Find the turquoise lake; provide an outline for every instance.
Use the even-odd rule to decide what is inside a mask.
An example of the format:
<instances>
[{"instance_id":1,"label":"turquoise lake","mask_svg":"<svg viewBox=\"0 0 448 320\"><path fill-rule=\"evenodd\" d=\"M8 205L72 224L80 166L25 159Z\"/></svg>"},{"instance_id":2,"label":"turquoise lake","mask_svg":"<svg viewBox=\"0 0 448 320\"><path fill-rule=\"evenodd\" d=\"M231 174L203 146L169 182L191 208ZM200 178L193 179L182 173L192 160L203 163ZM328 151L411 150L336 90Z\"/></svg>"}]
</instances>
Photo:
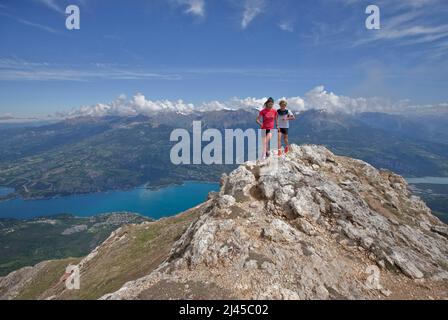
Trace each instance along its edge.
<instances>
[{"instance_id":1,"label":"turquoise lake","mask_svg":"<svg viewBox=\"0 0 448 320\"><path fill-rule=\"evenodd\" d=\"M14 189L5 187L0 187L0 196L8 195L9 194L14 192Z\"/></svg>"},{"instance_id":2,"label":"turquoise lake","mask_svg":"<svg viewBox=\"0 0 448 320\"><path fill-rule=\"evenodd\" d=\"M0 202L0 218L29 218L46 215L51 215L63 213L67 213L79 216L91 216L103 213L122 211L135 212L156 219L163 217L174 215L197 205L206 200L209 191L219 191L219 184L215 183L187 182L182 185L169 186L155 190L151 190L143 188L137 188L126 191L116 191L69 196L65 197L39 200L30 200L16 199ZM0 192L7 194L12 190L5 188L0 188Z\"/></svg>"},{"instance_id":3,"label":"turquoise lake","mask_svg":"<svg viewBox=\"0 0 448 320\"><path fill-rule=\"evenodd\" d=\"M448 177L422 177L418 178L406 178L407 182L413 184L448 184Z\"/></svg>"}]
</instances>

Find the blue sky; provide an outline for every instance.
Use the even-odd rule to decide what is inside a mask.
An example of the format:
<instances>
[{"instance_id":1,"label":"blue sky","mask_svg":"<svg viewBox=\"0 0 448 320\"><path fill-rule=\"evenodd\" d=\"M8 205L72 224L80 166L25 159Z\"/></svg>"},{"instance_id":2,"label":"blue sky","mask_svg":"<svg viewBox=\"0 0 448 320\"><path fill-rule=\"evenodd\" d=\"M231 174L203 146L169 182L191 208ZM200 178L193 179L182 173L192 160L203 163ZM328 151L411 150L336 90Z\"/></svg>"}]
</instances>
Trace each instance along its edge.
<instances>
[{"instance_id":1,"label":"blue sky","mask_svg":"<svg viewBox=\"0 0 448 320\"><path fill-rule=\"evenodd\" d=\"M388 0L366 1L358 0L137 0L0 0L0 115L11 114L19 116L47 114L114 100L120 95L132 96L139 92L152 100L182 100L193 103L215 100L227 101L233 97L300 96L319 85L339 95L354 97L379 97L395 100L409 99L418 104L435 104L448 101L448 4L446 0ZM70 31L65 28L65 7L70 4L77 4L81 11L81 29ZM381 10L381 30L366 30L364 23L367 16L364 11L368 4L377 4Z\"/></svg>"}]
</instances>

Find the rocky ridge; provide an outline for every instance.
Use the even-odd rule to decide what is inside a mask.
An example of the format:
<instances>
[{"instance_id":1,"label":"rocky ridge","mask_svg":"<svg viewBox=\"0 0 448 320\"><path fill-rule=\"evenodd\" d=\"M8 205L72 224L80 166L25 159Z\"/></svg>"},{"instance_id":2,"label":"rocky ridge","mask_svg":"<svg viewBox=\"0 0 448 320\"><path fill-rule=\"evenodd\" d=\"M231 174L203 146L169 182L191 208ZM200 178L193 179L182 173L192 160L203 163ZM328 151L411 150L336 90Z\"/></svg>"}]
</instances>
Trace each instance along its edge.
<instances>
[{"instance_id":1,"label":"rocky ridge","mask_svg":"<svg viewBox=\"0 0 448 320\"><path fill-rule=\"evenodd\" d=\"M388 297L403 298L448 298L448 229L419 198L411 194L404 178L386 170L378 170L363 161L334 155L324 147L308 145L300 146L292 145L289 154L283 158L273 157L263 161L246 163L228 175L223 175L221 192L211 194L209 201L198 207L199 217L173 246L166 260L147 276L126 283L118 291L104 295L102 299L215 299L233 298L242 299L375 299Z\"/></svg>"}]
</instances>

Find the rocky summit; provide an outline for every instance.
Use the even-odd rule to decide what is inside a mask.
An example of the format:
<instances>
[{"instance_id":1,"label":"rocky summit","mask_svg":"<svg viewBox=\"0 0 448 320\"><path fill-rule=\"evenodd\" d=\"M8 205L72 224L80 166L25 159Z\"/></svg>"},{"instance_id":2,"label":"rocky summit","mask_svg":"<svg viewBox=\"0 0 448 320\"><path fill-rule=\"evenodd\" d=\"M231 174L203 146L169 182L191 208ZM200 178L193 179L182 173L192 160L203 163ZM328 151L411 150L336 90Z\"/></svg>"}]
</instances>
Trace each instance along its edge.
<instances>
[{"instance_id":1,"label":"rocky summit","mask_svg":"<svg viewBox=\"0 0 448 320\"><path fill-rule=\"evenodd\" d=\"M86 257L42 262L33 267L22 268L0 279L0 299L353 299L448 299L448 229L417 196L412 194L403 178L389 171L376 169L363 161L334 155L325 147L310 145L292 146L287 156L246 163L222 178L220 192L210 194L207 201L177 216L121 226ZM80 290L68 290L61 278L69 264L78 265L80 273ZM79 232L78 228L64 233Z\"/></svg>"},{"instance_id":2,"label":"rocky summit","mask_svg":"<svg viewBox=\"0 0 448 320\"><path fill-rule=\"evenodd\" d=\"M224 175L220 192L210 194L208 201L194 209L197 216L178 240L173 245L163 262L146 275L126 283L117 291L103 295L101 299L381 299L388 298L411 299L448 299L448 229L419 198L411 194L403 178L389 171L376 169L363 161L334 155L325 147L308 145L300 146L292 145L288 154L282 158L273 157L262 161L245 163L228 175Z\"/></svg>"}]
</instances>

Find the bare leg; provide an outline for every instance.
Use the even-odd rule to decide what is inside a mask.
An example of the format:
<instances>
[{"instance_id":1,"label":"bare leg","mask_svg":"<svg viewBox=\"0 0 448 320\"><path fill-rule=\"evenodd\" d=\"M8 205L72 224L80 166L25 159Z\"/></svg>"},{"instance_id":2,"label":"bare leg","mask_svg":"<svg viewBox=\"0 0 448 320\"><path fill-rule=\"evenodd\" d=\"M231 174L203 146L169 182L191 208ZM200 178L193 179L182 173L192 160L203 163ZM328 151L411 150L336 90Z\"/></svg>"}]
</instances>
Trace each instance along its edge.
<instances>
[{"instance_id":1,"label":"bare leg","mask_svg":"<svg viewBox=\"0 0 448 320\"><path fill-rule=\"evenodd\" d=\"M281 156L282 152L282 135L283 135L281 131L278 131L278 146L277 144L278 149L277 154L278 152L278 156Z\"/></svg>"},{"instance_id":2,"label":"bare leg","mask_svg":"<svg viewBox=\"0 0 448 320\"><path fill-rule=\"evenodd\" d=\"M279 130L278 135L278 149L281 150L282 146L282 134Z\"/></svg>"},{"instance_id":3,"label":"bare leg","mask_svg":"<svg viewBox=\"0 0 448 320\"><path fill-rule=\"evenodd\" d=\"M288 134L286 134L284 135L285 147L285 153L289 151L289 138Z\"/></svg>"},{"instance_id":4,"label":"bare leg","mask_svg":"<svg viewBox=\"0 0 448 320\"><path fill-rule=\"evenodd\" d=\"M262 138L263 150L263 154L262 152L263 156L262 155L263 159L266 155L267 151L267 135L266 130L262 130Z\"/></svg>"},{"instance_id":5,"label":"bare leg","mask_svg":"<svg viewBox=\"0 0 448 320\"><path fill-rule=\"evenodd\" d=\"M266 136L266 155L270 150L270 141L272 137L272 133L268 133Z\"/></svg>"}]
</instances>

